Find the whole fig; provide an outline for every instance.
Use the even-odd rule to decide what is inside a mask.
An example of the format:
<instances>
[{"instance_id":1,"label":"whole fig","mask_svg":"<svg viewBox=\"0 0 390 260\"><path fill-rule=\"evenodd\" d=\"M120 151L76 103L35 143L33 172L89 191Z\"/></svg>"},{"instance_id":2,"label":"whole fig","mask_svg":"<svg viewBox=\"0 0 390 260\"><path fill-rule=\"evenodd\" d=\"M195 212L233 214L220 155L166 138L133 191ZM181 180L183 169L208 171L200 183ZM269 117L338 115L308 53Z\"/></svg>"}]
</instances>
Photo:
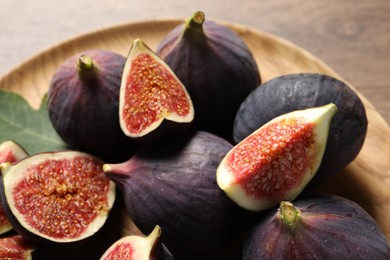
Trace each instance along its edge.
<instances>
[{"instance_id":1,"label":"whole fig","mask_svg":"<svg viewBox=\"0 0 390 260\"><path fill-rule=\"evenodd\" d=\"M310 188L314 187L326 180L344 168L354 160L359 153L364 143L368 123L365 108L363 103L356 92L345 83L337 79L327 75L315 73L297 73L279 76L264 83L251 93L242 104L239 109L235 118L233 134L235 142L239 142L263 125L277 116L296 110L311 108L325 105L329 103L333 103L337 106L338 111L333 118L330 127L326 148L321 165L316 175L310 183Z\"/></svg>"},{"instance_id":2,"label":"whole fig","mask_svg":"<svg viewBox=\"0 0 390 260\"><path fill-rule=\"evenodd\" d=\"M195 117L193 125L197 129L206 131L229 138L231 134L234 117L238 108L247 95L261 83L258 67L251 51L241 37L229 28L213 21L206 21L204 12L195 12L185 23L178 26L168 33L160 43L156 51L173 70L186 87L192 99L195 110Z\"/></svg>"},{"instance_id":3,"label":"whole fig","mask_svg":"<svg viewBox=\"0 0 390 260\"><path fill-rule=\"evenodd\" d=\"M223 157L233 145L224 140L210 133L198 131L194 133L190 132L156 143L145 146L126 162L119 164L105 164L103 169L122 191L129 216L142 233L148 234L156 225L160 226L163 232L162 241L175 256L177 252L195 255L211 251L222 246L227 241L234 230L239 209L225 194L217 185L215 177L216 168Z\"/></svg>"},{"instance_id":4,"label":"whole fig","mask_svg":"<svg viewBox=\"0 0 390 260\"><path fill-rule=\"evenodd\" d=\"M134 153L136 146L132 140L124 135L120 127L118 115L119 103L119 95L121 79L126 58L116 53L100 50L86 50L67 59L57 70L53 76L48 91L48 108L50 119L55 129L63 140L73 148L97 155L106 161L116 162L124 160Z\"/></svg>"},{"instance_id":5,"label":"whole fig","mask_svg":"<svg viewBox=\"0 0 390 260\"><path fill-rule=\"evenodd\" d=\"M332 195L318 195L291 202L287 201L281 202L280 207L262 216L249 232L245 240L243 252L243 260L268 259L278 260L297 259L390 259L390 250L387 240L383 231L370 215L356 203L344 198Z\"/></svg>"}]
</instances>

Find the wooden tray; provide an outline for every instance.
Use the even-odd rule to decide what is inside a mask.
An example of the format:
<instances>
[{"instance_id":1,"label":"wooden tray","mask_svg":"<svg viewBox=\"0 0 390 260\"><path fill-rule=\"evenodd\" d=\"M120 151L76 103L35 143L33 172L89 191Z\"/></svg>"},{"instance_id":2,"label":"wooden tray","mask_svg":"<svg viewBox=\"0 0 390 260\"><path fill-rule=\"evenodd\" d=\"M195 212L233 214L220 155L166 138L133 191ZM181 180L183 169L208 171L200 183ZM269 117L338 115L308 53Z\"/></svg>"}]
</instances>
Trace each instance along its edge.
<instances>
[{"instance_id":1,"label":"wooden tray","mask_svg":"<svg viewBox=\"0 0 390 260\"><path fill-rule=\"evenodd\" d=\"M53 73L63 61L75 53L88 49L103 49L118 52L126 56L133 40L139 38L145 41L150 47L154 49L167 32L184 20L182 19L163 19L128 23L99 30L70 39L48 49L26 61L5 75L0 80L0 88L13 91L23 95L34 108L38 107L42 97L46 92ZM365 208L377 221L384 230L390 241L390 222L387 218L390 214L390 146L390 128L374 107L365 97L358 93L363 101L367 111L369 122L368 132L364 146L357 159L346 169L325 185L324 190L346 197L355 201ZM285 40L261 31L235 24L221 22L239 33L253 52L258 63L263 81L284 74L300 72L315 72L327 74L345 81L334 71L320 60L301 48ZM119 228L123 234L135 232L135 228L126 220L113 217L111 231ZM90 248L96 251L97 247L104 247L111 242L106 236L105 245L95 245ZM54 253L58 256L58 251L52 251L48 250L47 255ZM71 257L66 252L63 257ZM85 255L83 259L87 256L92 259L91 255Z\"/></svg>"}]
</instances>

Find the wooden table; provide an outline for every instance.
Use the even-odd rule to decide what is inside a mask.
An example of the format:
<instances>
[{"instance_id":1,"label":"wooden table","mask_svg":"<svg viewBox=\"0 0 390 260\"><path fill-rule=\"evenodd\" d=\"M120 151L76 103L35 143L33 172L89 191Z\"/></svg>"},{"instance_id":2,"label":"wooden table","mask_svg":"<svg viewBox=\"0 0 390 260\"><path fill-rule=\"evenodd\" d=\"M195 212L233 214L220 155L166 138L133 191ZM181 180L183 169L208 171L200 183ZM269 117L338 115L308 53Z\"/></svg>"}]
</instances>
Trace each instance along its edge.
<instances>
[{"instance_id":1,"label":"wooden table","mask_svg":"<svg viewBox=\"0 0 390 260\"><path fill-rule=\"evenodd\" d=\"M386 121L390 123L390 48L390 2L386 0L319 0L315 1L303 0L266 0L262 1L250 0L211 1L147 0L138 1L130 0L105 1L101 0L67 1L54 1L42 0L33 2L25 0L1 0L0 8L0 76L32 56L64 40L90 31L117 24L148 19L170 17L186 17L198 10L204 11L209 19L223 20L248 26L280 36L302 47L324 61L370 100Z\"/></svg>"}]
</instances>

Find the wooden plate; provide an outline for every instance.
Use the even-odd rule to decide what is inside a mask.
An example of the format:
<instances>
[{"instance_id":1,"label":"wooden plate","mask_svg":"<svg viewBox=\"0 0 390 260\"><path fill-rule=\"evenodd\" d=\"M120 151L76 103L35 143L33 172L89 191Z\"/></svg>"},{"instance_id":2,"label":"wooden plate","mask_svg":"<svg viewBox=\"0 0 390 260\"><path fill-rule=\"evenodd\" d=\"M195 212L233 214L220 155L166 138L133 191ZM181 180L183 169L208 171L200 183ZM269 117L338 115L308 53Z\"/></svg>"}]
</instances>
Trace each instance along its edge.
<instances>
[{"instance_id":1,"label":"wooden plate","mask_svg":"<svg viewBox=\"0 0 390 260\"><path fill-rule=\"evenodd\" d=\"M79 36L61 43L38 54L14 69L0 79L0 88L13 91L22 94L33 107L37 108L42 97L46 92L53 73L65 59L78 52L88 49L103 49L117 52L126 55L133 40L139 38L145 41L150 47L154 49L167 32L184 20L181 19L163 20L154 20L123 24L103 29ZM364 146L360 154L350 166L325 185L324 190L349 198L357 202L371 214L381 226L390 241L390 222L387 218L390 214L390 128L374 107L365 97L358 93L363 101L367 111L369 122L368 132ZM239 33L252 51L259 65L263 82L279 75L298 72L315 72L327 74L343 80L338 74L320 60L301 48L285 40L255 29L245 27L240 25L221 22ZM129 233L135 231L127 221L116 224L126 226L125 233Z\"/></svg>"}]
</instances>

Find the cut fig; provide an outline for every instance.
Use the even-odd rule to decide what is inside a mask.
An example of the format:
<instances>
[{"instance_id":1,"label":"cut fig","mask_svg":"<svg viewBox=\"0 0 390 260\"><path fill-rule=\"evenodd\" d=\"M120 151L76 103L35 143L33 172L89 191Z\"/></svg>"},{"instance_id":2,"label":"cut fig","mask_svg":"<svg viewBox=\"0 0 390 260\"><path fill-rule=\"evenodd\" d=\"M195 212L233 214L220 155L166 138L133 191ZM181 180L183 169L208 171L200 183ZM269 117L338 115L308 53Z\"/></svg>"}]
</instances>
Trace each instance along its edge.
<instances>
[{"instance_id":1,"label":"cut fig","mask_svg":"<svg viewBox=\"0 0 390 260\"><path fill-rule=\"evenodd\" d=\"M0 238L0 259L9 260L13 259L14 260L31 260L32 258L32 253L35 249L35 246L21 236L19 235L12 235L12 236Z\"/></svg>"},{"instance_id":2,"label":"cut fig","mask_svg":"<svg viewBox=\"0 0 390 260\"><path fill-rule=\"evenodd\" d=\"M217 181L220 188L224 190L230 198L243 208L253 211L263 211L278 204L283 200L291 200L297 197L314 176L321 162L328 136L330 122L337 109L335 105L331 103L324 106L303 110L294 111L275 118L251 134L231 149L221 162L217 170Z\"/></svg>"},{"instance_id":3,"label":"cut fig","mask_svg":"<svg viewBox=\"0 0 390 260\"><path fill-rule=\"evenodd\" d=\"M129 52L123 74L120 92L119 112L120 116L120 124L123 131L129 137L140 140L147 140L158 139L178 132L188 127L194 118L194 111L191 99L185 87L165 62L157 55L140 39L136 39L133 43Z\"/></svg>"},{"instance_id":4,"label":"cut fig","mask_svg":"<svg viewBox=\"0 0 390 260\"><path fill-rule=\"evenodd\" d=\"M142 233L147 234L157 225L161 227L163 232L162 241L176 257L178 252L193 255L202 254L223 246L225 242L229 240L236 226L238 208L218 186L215 179L215 171L223 156L231 149L232 145L222 138L206 132L186 132L173 138L145 146L126 162L119 164L105 164L103 168L109 177L115 182L122 191L129 216Z\"/></svg>"},{"instance_id":5,"label":"cut fig","mask_svg":"<svg viewBox=\"0 0 390 260\"><path fill-rule=\"evenodd\" d=\"M250 49L238 34L229 28L219 23L207 20L203 12L197 11L190 18L169 32L159 44L156 51L173 70L186 87L192 99L196 113L193 124L195 129L213 133L230 140L234 117L240 105L251 91L255 89L261 82L258 66Z\"/></svg>"},{"instance_id":6,"label":"cut fig","mask_svg":"<svg viewBox=\"0 0 390 260\"><path fill-rule=\"evenodd\" d=\"M101 258L101 260L117 260L121 259L142 260L147 260L151 259L156 260L173 260L174 258L167 249L167 248L160 243L161 228L157 225L153 230L148 236L134 235L127 236L120 239L108 248Z\"/></svg>"},{"instance_id":7,"label":"cut fig","mask_svg":"<svg viewBox=\"0 0 390 260\"><path fill-rule=\"evenodd\" d=\"M292 203L288 201L280 202L280 208L273 210L259 218L257 222L251 229L245 239L243 251L243 260L268 259L276 260L297 259L390 259L390 249L384 232L371 216L359 205L344 198L332 195L319 195L296 200Z\"/></svg>"},{"instance_id":8,"label":"cut fig","mask_svg":"<svg viewBox=\"0 0 390 260\"><path fill-rule=\"evenodd\" d=\"M4 141L0 146L0 163L9 162L13 163L19 160L28 156L27 150L26 152L25 149L15 142L11 140L7 140L9 141ZM3 234L13 229L11 224L8 220L4 212L3 207L1 202L0 205L0 234Z\"/></svg>"},{"instance_id":9,"label":"cut fig","mask_svg":"<svg viewBox=\"0 0 390 260\"><path fill-rule=\"evenodd\" d=\"M237 113L234 124L234 139L237 144L254 131L269 121L278 116L292 111L321 106L329 103L333 103L337 106L338 110L331 123L327 145L320 167L317 174L310 183L309 187L314 187L327 180L332 176L351 163L359 153L363 146L367 130L368 121L364 105L358 94L345 83L340 80L327 75L315 73L295 73L276 77L264 83L254 90L245 100L241 105Z\"/></svg>"},{"instance_id":10,"label":"cut fig","mask_svg":"<svg viewBox=\"0 0 390 260\"><path fill-rule=\"evenodd\" d=\"M124 56L113 52L100 50L87 50L78 53L64 61L54 74L50 83L48 94L48 108L49 116L54 128L62 139L72 148L96 155L106 161L113 162L119 162L124 160L133 155L137 147L134 141L124 135L120 127L118 117L119 97L121 78L126 59Z\"/></svg>"},{"instance_id":11,"label":"cut fig","mask_svg":"<svg viewBox=\"0 0 390 260\"><path fill-rule=\"evenodd\" d=\"M106 177L102 169L103 161L91 155L75 151L59 151L36 154L19 161L15 164L5 163L0 165L2 177L1 182L1 199L8 218L16 231L24 237L38 244L74 244L92 236L104 225L115 199L115 184Z\"/></svg>"}]
</instances>

